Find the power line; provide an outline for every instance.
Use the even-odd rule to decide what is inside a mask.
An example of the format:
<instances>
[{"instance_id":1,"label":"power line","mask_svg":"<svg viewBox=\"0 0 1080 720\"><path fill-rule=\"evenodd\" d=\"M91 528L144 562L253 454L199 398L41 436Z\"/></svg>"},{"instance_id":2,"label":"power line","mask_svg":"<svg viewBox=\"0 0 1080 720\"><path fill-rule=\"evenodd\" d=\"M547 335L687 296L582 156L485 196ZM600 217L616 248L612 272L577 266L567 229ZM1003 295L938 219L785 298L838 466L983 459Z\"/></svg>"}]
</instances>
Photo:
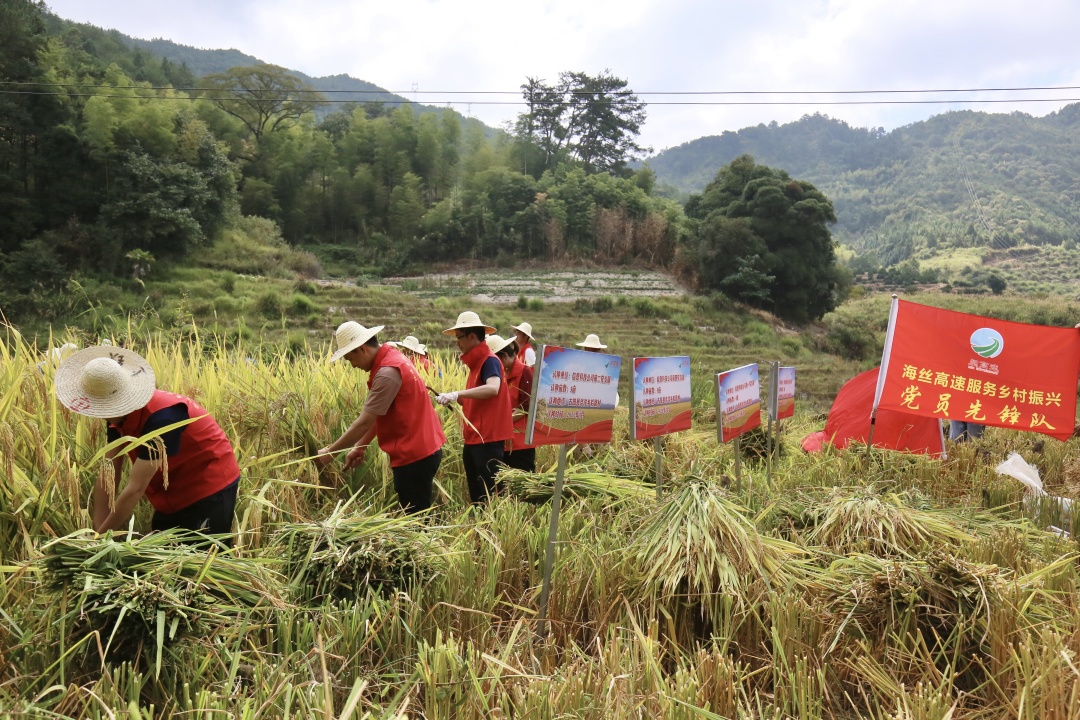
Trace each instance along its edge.
<instances>
[{"instance_id":1,"label":"power line","mask_svg":"<svg viewBox=\"0 0 1080 720\"><path fill-rule=\"evenodd\" d=\"M635 103L644 106L815 106L981 104L1069 103L1080 102L1080 97L1044 98L1021 97L1017 98L995 98L892 100L838 100L820 101L786 100L767 101L761 100L731 101L642 101ZM291 96L297 91L291 91L278 95L249 95L183 96L137 95L99 93L74 93L22 90L0 90L0 95L52 96L69 98L84 97L116 98L134 100L192 101L201 99L216 100L241 100L278 101L299 100ZM390 100L380 99L363 101L375 104L400 104L514 106L525 106L529 103L525 99L512 101L432 99L423 103L403 98ZM611 100L587 100L583 101L571 101L569 105L617 105L623 102ZM351 99L324 99L323 103L354 103L359 101Z\"/></svg>"},{"instance_id":2,"label":"power line","mask_svg":"<svg viewBox=\"0 0 1080 720\"><path fill-rule=\"evenodd\" d=\"M712 96L735 95L837 95L870 94L931 94L956 93L1057 91L1066 90L1080 90L1080 86L1019 86L1013 87L905 89L827 90L740 90L636 91L626 90L603 93L609 95L665 96L670 95ZM307 93L391 94L460 95L520 95L523 90L420 90L415 86L408 90L393 91L389 90L295 88L288 92ZM190 92L221 92L224 88L195 86L190 87L128 85L108 86L113 89L168 90ZM13 85L39 87L97 88L103 86L85 83L51 83L28 81L0 81L0 85ZM569 91L565 94L587 96L597 94L591 91Z\"/></svg>"}]
</instances>

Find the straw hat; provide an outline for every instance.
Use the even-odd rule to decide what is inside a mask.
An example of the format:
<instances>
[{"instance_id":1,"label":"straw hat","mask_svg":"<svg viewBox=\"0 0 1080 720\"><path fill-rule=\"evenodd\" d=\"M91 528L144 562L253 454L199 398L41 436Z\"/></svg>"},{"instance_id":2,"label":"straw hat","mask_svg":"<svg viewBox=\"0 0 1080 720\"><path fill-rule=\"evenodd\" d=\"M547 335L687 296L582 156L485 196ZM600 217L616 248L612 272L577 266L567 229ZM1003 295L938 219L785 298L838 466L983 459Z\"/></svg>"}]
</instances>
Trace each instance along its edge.
<instances>
[{"instance_id":1,"label":"straw hat","mask_svg":"<svg viewBox=\"0 0 1080 720\"><path fill-rule=\"evenodd\" d=\"M145 407L151 399L156 388L154 371L143 357L127 349L109 346L93 346L72 354L59 367L53 380L57 397L64 406L77 413L96 418L118 418Z\"/></svg>"},{"instance_id":2,"label":"straw hat","mask_svg":"<svg viewBox=\"0 0 1080 720\"><path fill-rule=\"evenodd\" d=\"M400 341L399 345L411 351L421 355L426 355L426 345L419 343L418 339L414 336L407 336L404 340Z\"/></svg>"},{"instance_id":3,"label":"straw hat","mask_svg":"<svg viewBox=\"0 0 1080 720\"><path fill-rule=\"evenodd\" d=\"M535 339L532 333L532 328L530 323L526 322L522 322L521 324L516 326L511 326L515 330L521 332L526 335L530 339Z\"/></svg>"},{"instance_id":4,"label":"straw hat","mask_svg":"<svg viewBox=\"0 0 1080 720\"><path fill-rule=\"evenodd\" d=\"M456 330L475 327L483 327L488 335L496 333L496 328L492 326L487 325L481 321L477 313L470 311L466 311L459 314L456 324L442 333L445 335L454 335Z\"/></svg>"},{"instance_id":5,"label":"straw hat","mask_svg":"<svg viewBox=\"0 0 1080 720\"><path fill-rule=\"evenodd\" d=\"M497 354L516 341L514 338L505 339L498 335L494 334L487 337L486 342L493 353Z\"/></svg>"},{"instance_id":6,"label":"straw hat","mask_svg":"<svg viewBox=\"0 0 1080 720\"><path fill-rule=\"evenodd\" d=\"M331 362L337 361L353 350L366 343L385 327L381 325L370 328L366 328L362 325L354 321L346 321L340 325L335 332L335 340L339 349L331 356Z\"/></svg>"},{"instance_id":7,"label":"straw hat","mask_svg":"<svg viewBox=\"0 0 1080 720\"><path fill-rule=\"evenodd\" d=\"M607 349L607 345L601 343L597 334L588 334L584 341L576 344L577 346L592 349Z\"/></svg>"}]
</instances>

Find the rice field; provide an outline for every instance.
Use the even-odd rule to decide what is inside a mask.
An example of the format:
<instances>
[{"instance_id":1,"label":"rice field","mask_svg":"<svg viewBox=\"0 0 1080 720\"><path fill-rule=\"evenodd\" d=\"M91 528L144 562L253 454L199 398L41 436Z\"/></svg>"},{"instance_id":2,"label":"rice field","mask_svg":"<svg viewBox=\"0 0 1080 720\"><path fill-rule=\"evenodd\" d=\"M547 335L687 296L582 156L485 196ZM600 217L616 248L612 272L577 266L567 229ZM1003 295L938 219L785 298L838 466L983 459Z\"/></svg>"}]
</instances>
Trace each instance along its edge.
<instances>
[{"instance_id":1,"label":"rice field","mask_svg":"<svg viewBox=\"0 0 1080 720\"><path fill-rule=\"evenodd\" d=\"M795 417L784 422L771 481L759 460L743 458L743 482L734 483L732 446L716 443L714 398L694 394L695 428L663 439L664 494L655 497L653 443L628 441L627 408L616 411L615 441L568 467L550 602L549 633L537 634L537 611L554 476L555 448L540 448L537 474L506 472L503 494L484 507L468 506L456 414L440 408L448 439L433 512L420 518L399 515L384 454L374 452L353 472L335 465L321 473L306 458L356 417L365 397L364 373L326 361L326 348L276 357L205 337L137 339L129 345L154 365L160 387L189 395L209 409L233 441L243 470L233 551L176 546L169 534L147 535L149 507L141 504L130 531L98 536L88 530L90 488L103 471L104 423L71 415L53 397L51 366L10 327L0 337L0 716L43 718L869 718L915 720L1080 717L1080 554L1074 540L1046 531L1051 513L1059 527L1080 528L1062 509L1024 503L1020 483L994 474L993 465L1014 450L1038 467L1049 492L1070 497L1080 495L1080 444L991 429L976 444L956 447L946 461L859 449L804 455L797 441L822 422L799 404ZM435 352L444 374L428 378L438 391L463 387L465 374L449 353Z\"/></svg>"}]
</instances>

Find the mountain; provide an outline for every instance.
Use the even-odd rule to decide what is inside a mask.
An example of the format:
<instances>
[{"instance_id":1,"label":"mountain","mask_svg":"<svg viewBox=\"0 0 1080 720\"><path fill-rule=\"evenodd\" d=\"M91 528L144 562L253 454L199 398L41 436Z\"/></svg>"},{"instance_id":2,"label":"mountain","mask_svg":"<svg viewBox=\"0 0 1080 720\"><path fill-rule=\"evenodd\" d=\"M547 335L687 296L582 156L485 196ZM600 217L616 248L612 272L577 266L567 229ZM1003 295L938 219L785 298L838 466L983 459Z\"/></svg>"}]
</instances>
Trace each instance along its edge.
<instances>
[{"instance_id":1,"label":"mountain","mask_svg":"<svg viewBox=\"0 0 1080 720\"><path fill-rule=\"evenodd\" d=\"M158 38L151 40L128 38L122 35L133 46L175 63L184 63L197 76L223 72L233 67L254 65L267 62L233 49L222 50L218 49L207 50L179 44L169 40ZM372 83L343 74L321 77L312 77L301 72L290 69L291 74L321 91L330 91L327 99L352 102L379 101L395 107L409 100L401 96L392 93ZM431 106L418 106L423 110L437 110Z\"/></svg>"},{"instance_id":2,"label":"mountain","mask_svg":"<svg viewBox=\"0 0 1080 720\"><path fill-rule=\"evenodd\" d=\"M932 255L951 248L984 247L1004 249L1024 244L1076 248L1080 227L1080 105L1074 104L1043 117L964 111L950 112L885 133L884 129L857 128L820 114L808 115L793 123L762 125L698 139L667 150L648 160L659 182L687 193L698 192L714 177L718 169L740 155L750 154L760 163L784 169L794 178L810 181L834 201L838 222L834 232L838 240L887 263Z\"/></svg>"},{"instance_id":3,"label":"mountain","mask_svg":"<svg viewBox=\"0 0 1080 720\"><path fill-rule=\"evenodd\" d=\"M231 49L205 49L184 45L162 38L148 40L130 37L116 30L107 30L88 24L69 21L50 14L47 19L50 35L79 35L87 52L97 57L115 61L137 81L166 82L175 86L186 76L192 86L199 77L225 71L233 67L257 65L268 61ZM380 102L388 109L412 102L406 98L392 93L370 82L342 74L314 78L296 70L288 70L291 74L324 93L332 102L316 111L320 117L333 112L348 102ZM463 124L480 126L486 136L493 136L497 131L472 118L464 118ZM417 113L441 113L443 108L430 105L412 104ZM171 72L160 73L161 64L173 66ZM131 50L135 50L135 68L127 68L131 61Z\"/></svg>"},{"instance_id":4,"label":"mountain","mask_svg":"<svg viewBox=\"0 0 1080 720\"><path fill-rule=\"evenodd\" d=\"M140 48L157 57L165 58L174 63L186 65L196 77L223 72L233 67L261 64L265 61L233 49L202 49L176 43L167 39L157 38L150 40L133 38L117 31L108 31L115 32L119 39L131 47Z\"/></svg>"}]
</instances>

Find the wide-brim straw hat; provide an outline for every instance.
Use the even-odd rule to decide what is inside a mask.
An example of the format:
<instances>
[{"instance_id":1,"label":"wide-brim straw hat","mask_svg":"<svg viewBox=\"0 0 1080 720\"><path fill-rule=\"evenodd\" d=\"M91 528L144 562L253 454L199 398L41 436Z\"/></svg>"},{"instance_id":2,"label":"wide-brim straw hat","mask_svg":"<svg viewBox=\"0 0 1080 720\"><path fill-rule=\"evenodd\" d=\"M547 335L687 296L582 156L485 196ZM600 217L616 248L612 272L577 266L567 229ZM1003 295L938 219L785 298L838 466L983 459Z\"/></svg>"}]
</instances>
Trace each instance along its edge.
<instances>
[{"instance_id":1,"label":"wide-brim straw hat","mask_svg":"<svg viewBox=\"0 0 1080 720\"><path fill-rule=\"evenodd\" d=\"M597 334L588 334L583 342L576 343L577 346L590 349L607 349L607 345L601 343Z\"/></svg>"},{"instance_id":2,"label":"wide-brim straw hat","mask_svg":"<svg viewBox=\"0 0 1080 720\"><path fill-rule=\"evenodd\" d=\"M477 313L470 311L460 313L454 326L443 331L443 335L454 335L457 330L476 327L483 327L487 335L496 334L496 328L486 324L481 321Z\"/></svg>"},{"instance_id":3,"label":"wide-brim straw hat","mask_svg":"<svg viewBox=\"0 0 1080 720\"><path fill-rule=\"evenodd\" d=\"M340 325L335 332L335 340L339 349L331 356L331 362L337 361L353 350L361 346L377 335L385 326L378 326L367 328L354 321L346 321Z\"/></svg>"},{"instance_id":4,"label":"wide-brim straw hat","mask_svg":"<svg viewBox=\"0 0 1080 720\"><path fill-rule=\"evenodd\" d=\"M65 407L77 413L96 418L120 418L144 407L150 402L156 388L154 371L145 359L131 350L112 346L93 346L72 354L61 363L54 378L55 395Z\"/></svg>"},{"instance_id":5,"label":"wide-brim straw hat","mask_svg":"<svg viewBox=\"0 0 1080 720\"><path fill-rule=\"evenodd\" d=\"M426 345L420 343L415 336L407 336L398 344L402 347L421 355L426 355Z\"/></svg>"},{"instance_id":6,"label":"wide-brim straw hat","mask_svg":"<svg viewBox=\"0 0 1080 720\"><path fill-rule=\"evenodd\" d=\"M505 339L498 335L494 334L487 337L486 342L493 353L497 354L516 341L514 338Z\"/></svg>"},{"instance_id":7,"label":"wide-brim straw hat","mask_svg":"<svg viewBox=\"0 0 1080 720\"><path fill-rule=\"evenodd\" d=\"M520 325L512 326L514 330L521 332L526 335L530 339L535 339L532 333L532 328L530 323L526 322L522 322Z\"/></svg>"}]
</instances>

